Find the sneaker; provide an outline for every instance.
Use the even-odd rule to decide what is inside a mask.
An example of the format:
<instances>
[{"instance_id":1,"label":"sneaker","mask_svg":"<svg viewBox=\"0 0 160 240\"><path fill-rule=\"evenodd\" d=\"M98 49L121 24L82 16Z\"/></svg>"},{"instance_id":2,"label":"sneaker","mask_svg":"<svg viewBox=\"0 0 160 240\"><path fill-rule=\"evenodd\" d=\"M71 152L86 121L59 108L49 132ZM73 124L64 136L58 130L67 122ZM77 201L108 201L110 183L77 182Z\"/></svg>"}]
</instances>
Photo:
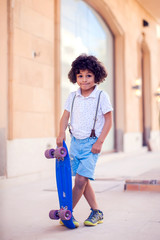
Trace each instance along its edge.
<instances>
[{"instance_id":1,"label":"sneaker","mask_svg":"<svg viewBox=\"0 0 160 240\"><path fill-rule=\"evenodd\" d=\"M79 223L74 217L73 215L72 218L72 219L75 226L77 229L79 227ZM64 224L60 218L60 224L63 225L64 225Z\"/></svg>"},{"instance_id":2,"label":"sneaker","mask_svg":"<svg viewBox=\"0 0 160 240\"><path fill-rule=\"evenodd\" d=\"M100 223L103 223L103 212L99 210L95 210L91 209L92 212L91 213L87 219L85 220L84 225L87 226L94 226Z\"/></svg>"}]
</instances>

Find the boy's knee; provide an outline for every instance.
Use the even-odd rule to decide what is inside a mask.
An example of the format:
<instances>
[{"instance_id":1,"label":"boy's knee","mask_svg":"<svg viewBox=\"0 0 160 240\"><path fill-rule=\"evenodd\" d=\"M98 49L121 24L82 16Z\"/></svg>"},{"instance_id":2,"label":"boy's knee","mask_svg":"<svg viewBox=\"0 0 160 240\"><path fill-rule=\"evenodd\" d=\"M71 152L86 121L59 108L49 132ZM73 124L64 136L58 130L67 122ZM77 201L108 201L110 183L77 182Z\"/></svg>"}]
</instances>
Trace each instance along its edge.
<instances>
[{"instance_id":1,"label":"boy's knee","mask_svg":"<svg viewBox=\"0 0 160 240\"><path fill-rule=\"evenodd\" d=\"M88 178L85 177L77 174L76 177L75 181L75 185L80 189L83 189L87 183L88 182Z\"/></svg>"}]
</instances>

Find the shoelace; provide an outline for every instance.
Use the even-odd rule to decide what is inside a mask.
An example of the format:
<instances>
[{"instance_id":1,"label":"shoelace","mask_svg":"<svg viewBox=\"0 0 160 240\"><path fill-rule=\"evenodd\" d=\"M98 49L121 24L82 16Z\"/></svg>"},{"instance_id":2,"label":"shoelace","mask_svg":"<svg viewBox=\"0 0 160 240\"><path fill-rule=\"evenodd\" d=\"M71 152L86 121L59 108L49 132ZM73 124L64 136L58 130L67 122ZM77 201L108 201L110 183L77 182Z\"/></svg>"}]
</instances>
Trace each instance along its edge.
<instances>
[{"instance_id":1,"label":"shoelace","mask_svg":"<svg viewBox=\"0 0 160 240\"><path fill-rule=\"evenodd\" d=\"M96 211L92 210L92 211L89 217L88 218L89 220L93 218L94 220L96 217L92 215L96 214Z\"/></svg>"}]
</instances>

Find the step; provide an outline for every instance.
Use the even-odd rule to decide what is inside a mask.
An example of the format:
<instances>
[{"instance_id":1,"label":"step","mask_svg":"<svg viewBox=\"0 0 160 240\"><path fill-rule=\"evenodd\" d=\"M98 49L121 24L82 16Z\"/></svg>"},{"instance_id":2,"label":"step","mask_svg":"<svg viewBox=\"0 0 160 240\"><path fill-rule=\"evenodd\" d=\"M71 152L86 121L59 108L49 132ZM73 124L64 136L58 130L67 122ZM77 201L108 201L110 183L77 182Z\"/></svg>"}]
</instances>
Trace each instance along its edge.
<instances>
[{"instance_id":1,"label":"step","mask_svg":"<svg viewBox=\"0 0 160 240\"><path fill-rule=\"evenodd\" d=\"M145 191L156 192L160 192L160 180L127 180L125 181L124 190L131 191Z\"/></svg>"}]
</instances>

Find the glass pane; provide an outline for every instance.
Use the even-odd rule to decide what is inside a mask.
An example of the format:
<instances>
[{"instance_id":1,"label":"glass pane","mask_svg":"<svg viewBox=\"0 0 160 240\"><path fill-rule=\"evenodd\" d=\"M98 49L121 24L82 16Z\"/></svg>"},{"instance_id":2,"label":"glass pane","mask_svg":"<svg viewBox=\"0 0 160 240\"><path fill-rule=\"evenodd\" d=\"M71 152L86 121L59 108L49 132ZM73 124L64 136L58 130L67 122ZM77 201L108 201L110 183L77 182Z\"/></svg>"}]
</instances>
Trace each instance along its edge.
<instances>
[{"instance_id":1,"label":"glass pane","mask_svg":"<svg viewBox=\"0 0 160 240\"><path fill-rule=\"evenodd\" d=\"M112 105L114 106L114 72L113 68L114 56L114 39L112 33L99 15L83 1L79 0L61 0L61 90L62 112L64 107L64 103L69 93L76 90L79 87L70 83L67 76L71 66L72 61L79 55L83 53L91 54L96 56L105 66L108 72L108 76L105 82L99 85L99 88L102 89L108 93L110 97ZM114 128L113 126L103 147L103 151L110 151L114 149Z\"/></svg>"}]
</instances>

